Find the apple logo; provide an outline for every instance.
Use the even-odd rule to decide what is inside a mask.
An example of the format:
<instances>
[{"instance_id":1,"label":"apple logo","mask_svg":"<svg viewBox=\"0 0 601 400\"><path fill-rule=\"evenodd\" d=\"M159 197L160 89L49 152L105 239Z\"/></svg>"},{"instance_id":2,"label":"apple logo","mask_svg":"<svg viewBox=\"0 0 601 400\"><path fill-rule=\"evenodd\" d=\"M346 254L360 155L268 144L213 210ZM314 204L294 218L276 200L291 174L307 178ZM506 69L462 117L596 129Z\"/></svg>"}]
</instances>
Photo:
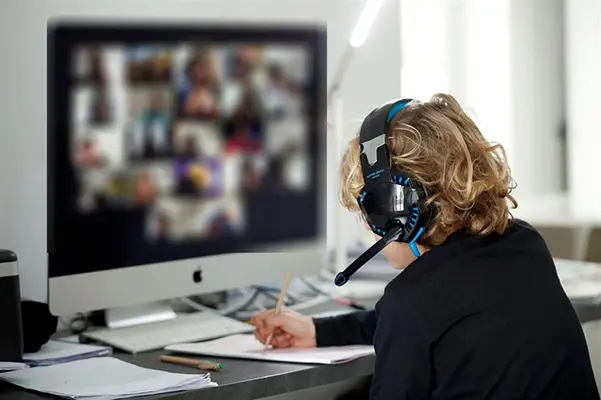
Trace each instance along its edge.
<instances>
[{"instance_id":1,"label":"apple logo","mask_svg":"<svg viewBox=\"0 0 601 400\"><path fill-rule=\"evenodd\" d=\"M199 283L202 282L202 271L200 267L193 272L193 280L195 283Z\"/></svg>"}]
</instances>

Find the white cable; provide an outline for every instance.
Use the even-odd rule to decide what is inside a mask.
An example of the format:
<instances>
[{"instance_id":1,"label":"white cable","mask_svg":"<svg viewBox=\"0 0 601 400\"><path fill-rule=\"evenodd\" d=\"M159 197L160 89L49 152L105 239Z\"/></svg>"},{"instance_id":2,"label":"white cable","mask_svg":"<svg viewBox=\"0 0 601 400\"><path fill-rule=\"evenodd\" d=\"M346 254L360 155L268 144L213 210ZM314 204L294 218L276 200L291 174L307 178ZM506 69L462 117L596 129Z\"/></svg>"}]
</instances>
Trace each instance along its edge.
<instances>
[{"instance_id":1,"label":"white cable","mask_svg":"<svg viewBox=\"0 0 601 400\"><path fill-rule=\"evenodd\" d=\"M192 308L197 311L207 311L217 313L221 315L227 315L238 312L241 309L249 305L247 304L256 293L259 289L253 288L249 289L244 289L240 290L243 294L240 299L237 300L232 304L225 308L221 309L215 309L205 306L194 301L188 298L180 298L181 301Z\"/></svg>"},{"instance_id":2,"label":"white cable","mask_svg":"<svg viewBox=\"0 0 601 400\"><path fill-rule=\"evenodd\" d=\"M178 299L180 300L180 301L196 311L205 312L205 311L209 312L213 312L220 313L219 310L214 309L210 307L206 306L203 305L190 299L190 298L183 297Z\"/></svg>"},{"instance_id":3,"label":"white cable","mask_svg":"<svg viewBox=\"0 0 601 400\"><path fill-rule=\"evenodd\" d=\"M328 296L319 295L317 296L304 302L293 305L289 307L288 308L295 311L302 311L302 310L317 306L330 301L332 300L332 298Z\"/></svg>"},{"instance_id":4,"label":"white cable","mask_svg":"<svg viewBox=\"0 0 601 400\"><path fill-rule=\"evenodd\" d=\"M258 296L252 304L248 304L255 295L256 297L257 292L262 290L261 287L253 287L241 289L242 296L230 305L222 309L215 309L201 304L189 298L184 297L178 299L184 304L196 311L203 312L211 312L223 315L229 315L241 312L247 311L253 307L257 310L264 310L274 306L271 297L263 296ZM290 309L300 311L317 306L332 300L332 296L319 294L316 296L312 296L308 299L288 307ZM305 297L300 294L292 296L300 301L299 297Z\"/></svg>"},{"instance_id":5,"label":"white cable","mask_svg":"<svg viewBox=\"0 0 601 400\"><path fill-rule=\"evenodd\" d=\"M323 268L325 269L320 270L319 277L327 281L333 281L336 275L336 272L332 270Z\"/></svg>"}]
</instances>

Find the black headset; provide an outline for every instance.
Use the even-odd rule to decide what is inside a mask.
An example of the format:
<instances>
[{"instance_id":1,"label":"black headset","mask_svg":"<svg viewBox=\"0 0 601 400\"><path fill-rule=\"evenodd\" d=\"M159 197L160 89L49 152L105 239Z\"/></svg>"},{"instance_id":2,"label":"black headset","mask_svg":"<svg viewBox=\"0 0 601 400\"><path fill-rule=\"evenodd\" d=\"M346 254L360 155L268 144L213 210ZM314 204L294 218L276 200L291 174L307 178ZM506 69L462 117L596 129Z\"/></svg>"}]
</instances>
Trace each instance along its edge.
<instances>
[{"instance_id":1,"label":"black headset","mask_svg":"<svg viewBox=\"0 0 601 400\"><path fill-rule=\"evenodd\" d=\"M359 134L361 150L360 157L364 186L357 200L365 219L373 232L382 238L354 261L343 271L336 275L335 284L342 287L353 274L391 242L396 241L407 243L415 256L421 256L417 247L417 241L426 229L431 217L431 208L426 205L426 194L422 186L404 171L391 165L386 137L392 120L413 100L404 99L390 102L370 112L362 123Z\"/></svg>"}]
</instances>

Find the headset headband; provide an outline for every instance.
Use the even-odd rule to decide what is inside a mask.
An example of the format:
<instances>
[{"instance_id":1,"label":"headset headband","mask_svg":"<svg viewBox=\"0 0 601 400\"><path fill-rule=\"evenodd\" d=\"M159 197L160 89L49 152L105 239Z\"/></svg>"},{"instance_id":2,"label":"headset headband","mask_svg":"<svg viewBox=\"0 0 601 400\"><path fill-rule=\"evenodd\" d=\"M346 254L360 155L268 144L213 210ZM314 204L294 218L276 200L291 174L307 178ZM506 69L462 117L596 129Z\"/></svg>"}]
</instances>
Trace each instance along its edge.
<instances>
[{"instance_id":1,"label":"headset headband","mask_svg":"<svg viewBox=\"0 0 601 400\"><path fill-rule=\"evenodd\" d=\"M404 99L402 100L392 101L372 111L364 120L360 129L361 156L360 157L363 174L366 187L371 182L393 182L393 177L390 170L390 162L386 140L389 123L412 99Z\"/></svg>"}]
</instances>

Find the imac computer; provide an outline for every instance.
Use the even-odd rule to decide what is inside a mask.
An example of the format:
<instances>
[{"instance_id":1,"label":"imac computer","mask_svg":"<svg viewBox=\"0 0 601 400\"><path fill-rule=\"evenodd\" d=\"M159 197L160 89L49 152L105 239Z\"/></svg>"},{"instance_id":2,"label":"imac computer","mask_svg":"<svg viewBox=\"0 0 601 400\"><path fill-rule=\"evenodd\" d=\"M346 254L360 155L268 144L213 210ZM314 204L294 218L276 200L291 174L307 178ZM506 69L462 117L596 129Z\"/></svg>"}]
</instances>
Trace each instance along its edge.
<instances>
[{"instance_id":1,"label":"imac computer","mask_svg":"<svg viewBox=\"0 0 601 400\"><path fill-rule=\"evenodd\" d=\"M48 32L48 238L49 306L55 316L105 309L109 326L121 326L126 321L153 321L174 316L164 307L167 299L281 281L289 270L293 275L314 274L325 264L325 83L325 29L321 27L219 26L178 22L169 24L80 23L53 23Z\"/></svg>"}]
</instances>

